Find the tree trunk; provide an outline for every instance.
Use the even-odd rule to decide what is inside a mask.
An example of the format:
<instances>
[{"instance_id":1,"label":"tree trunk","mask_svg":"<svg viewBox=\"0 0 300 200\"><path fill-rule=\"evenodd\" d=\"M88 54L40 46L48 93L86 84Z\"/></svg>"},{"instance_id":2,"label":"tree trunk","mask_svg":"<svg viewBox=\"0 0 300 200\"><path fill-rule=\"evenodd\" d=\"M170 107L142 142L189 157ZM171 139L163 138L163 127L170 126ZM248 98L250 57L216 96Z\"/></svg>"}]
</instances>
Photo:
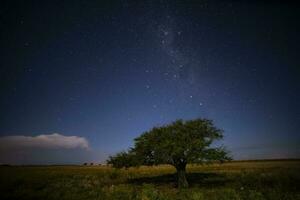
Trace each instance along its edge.
<instances>
[{"instance_id":1,"label":"tree trunk","mask_svg":"<svg viewBox=\"0 0 300 200\"><path fill-rule=\"evenodd\" d=\"M176 166L177 172L178 184L178 188L186 188L188 187L188 183L186 177L186 166L184 165L185 166L177 167Z\"/></svg>"}]
</instances>

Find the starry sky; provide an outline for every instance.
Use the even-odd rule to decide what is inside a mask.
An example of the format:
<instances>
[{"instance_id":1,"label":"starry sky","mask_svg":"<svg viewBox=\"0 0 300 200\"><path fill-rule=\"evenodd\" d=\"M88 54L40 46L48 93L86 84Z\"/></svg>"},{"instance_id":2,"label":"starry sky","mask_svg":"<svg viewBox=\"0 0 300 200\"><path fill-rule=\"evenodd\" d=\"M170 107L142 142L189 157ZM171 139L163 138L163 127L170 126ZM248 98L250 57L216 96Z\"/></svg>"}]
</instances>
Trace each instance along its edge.
<instances>
[{"instance_id":1,"label":"starry sky","mask_svg":"<svg viewBox=\"0 0 300 200\"><path fill-rule=\"evenodd\" d=\"M134 138L154 126L162 125L178 119L191 119L202 117L214 120L216 126L224 130L225 137L222 143L227 146L235 159L288 158L300 158L300 104L299 91L300 87L299 36L299 10L297 5L291 2L272 1L167 1L52 1L2 1L0 8L1 37L0 102L0 163L78 163L86 161L104 162L107 156L130 147Z\"/></svg>"}]
</instances>

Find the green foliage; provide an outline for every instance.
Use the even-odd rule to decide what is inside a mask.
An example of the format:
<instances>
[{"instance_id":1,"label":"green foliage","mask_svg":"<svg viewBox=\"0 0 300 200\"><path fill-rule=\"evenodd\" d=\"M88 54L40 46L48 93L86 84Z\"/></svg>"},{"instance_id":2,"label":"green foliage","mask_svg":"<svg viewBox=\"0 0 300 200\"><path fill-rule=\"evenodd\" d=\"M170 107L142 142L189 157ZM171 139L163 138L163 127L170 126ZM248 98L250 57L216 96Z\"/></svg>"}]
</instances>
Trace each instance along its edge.
<instances>
[{"instance_id":1,"label":"green foliage","mask_svg":"<svg viewBox=\"0 0 300 200\"><path fill-rule=\"evenodd\" d=\"M221 129L216 128L211 120L203 119L196 119L194 120L186 120L188 121L179 120L167 125L159 127L155 127L135 139L134 147L127 152L122 152L109 158L108 163L118 168L124 167L127 168L131 166L167 164L173 165L178 170L178 187L187 187L188 185L185 176L185 168L188 163L207 163L213 161L219 161L223 162L230 159L227 152L224 147L210 147L213 142L223 138L223 133Z\"/></svg>"},{"instance_id":2,"label":"green foliage","mask_svg":"<svg viewBox=\"0 0 300 200\"><path fill-rule=\"evenodd\" d=\"M135 155L131 152L126 152L124 151L119 153L114 156L110 156L108 161L107 162L107 163L112 165L116 168L121 168L123 167L128 168L132 166L137 166L138 164L138 160L137 160Z\"/></svg>"},{"instance_id":3,"label":"green foliage","mask_svg":"<svg viewBox=\"0 0 300 200\"><path fill-rule=\"evenodd\" d=\"M122 152L109 158L108 163L112 164L115 167L127 167L139 165L147 165L170 164L176 167L188 163L205 163L211 161L223 161L231 159L223 147L213 148L209 146L215 141L223 138L222 130L216 128L211 120L203 119L198 119L194 120L187 120L189 121L178 120L168 125L153 128L149 131L144 133L139 137L135 139L135 143L134 148L127 152Z\"/></svg>"},{"instance_id":4,"label":"green foliage","mask_svg":"<svg viewBox=\"0 0 300 200\"><path fill-rule=\"evenodd\" d=\"M224 148L210 148L210 145L216 140L223 139L222 130L216 128L211 120L203 119L198 119L194 120L187 120L189 121L178 120L168 125L159 127L155 127L149 131L144 133L139 137L135 139L135 145L132 150L142 161L141 163L146 165L169 164L174 165L175 167L180 165L183 163L201 163L213 160L225 160L229 159Z\"/></svg>"}]
</instances>

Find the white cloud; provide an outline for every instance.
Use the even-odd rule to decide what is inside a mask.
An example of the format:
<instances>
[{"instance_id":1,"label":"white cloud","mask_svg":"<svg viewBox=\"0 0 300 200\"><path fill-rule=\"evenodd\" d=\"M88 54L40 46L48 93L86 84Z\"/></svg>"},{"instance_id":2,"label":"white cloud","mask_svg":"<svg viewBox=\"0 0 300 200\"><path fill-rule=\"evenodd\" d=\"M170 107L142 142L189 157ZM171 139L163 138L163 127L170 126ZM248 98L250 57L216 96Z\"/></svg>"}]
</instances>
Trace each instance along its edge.
<instances>
[{"instance_id":1,"label":"white cloud","mask_svg":"<svg viewBox=\"0 0 300 200\"><path fill-rule=\"evenodd\" d=\"M83 137L73 136L66 136L56 133L52 133L54 134L47 134L49 135L44 134L36 136L10 136L0 137L0 149L4 150L17 149L29 149L33 148L42 149L77 149L75 148L84 149L89 149L89 144L87 140Z\"/></svg>"}]
</instances>

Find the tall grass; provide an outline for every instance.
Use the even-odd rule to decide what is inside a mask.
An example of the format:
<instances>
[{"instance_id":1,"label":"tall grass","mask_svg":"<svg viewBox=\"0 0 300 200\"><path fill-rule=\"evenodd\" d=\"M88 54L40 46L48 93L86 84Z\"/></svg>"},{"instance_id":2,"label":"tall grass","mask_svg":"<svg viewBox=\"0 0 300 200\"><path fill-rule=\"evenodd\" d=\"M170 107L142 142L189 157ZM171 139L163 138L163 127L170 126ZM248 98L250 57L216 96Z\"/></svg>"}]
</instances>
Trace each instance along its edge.
<instances>
[{"instance_id":1,"label":"tall grass","mask_svg":"<svg viewBox=\"0 0 300 200\"><path fill-rule=\"evenodd\" d=\"M226 163L222 165L216 164L204 166L194 165L189 165L187 169L190 188L181 190L177 189L175 183L175 169L170 166L165 165L154 167L143 167L117 170L109 167L95 166L74 166L30 167L0 167L0 199L41 199L45 200L58 199L65 200L63 199L82 200L88 199L95 200L112 200L116 199L125 200L137 199L144 200L184 200L188 199L195 200L208 200L212 199L221 200L248 199L246 200L268 199L273 200L280 199L300 199L300 161L277 161L261 162L257 161L255 162L236 162Z\"/></svg>"}]
</instances>

